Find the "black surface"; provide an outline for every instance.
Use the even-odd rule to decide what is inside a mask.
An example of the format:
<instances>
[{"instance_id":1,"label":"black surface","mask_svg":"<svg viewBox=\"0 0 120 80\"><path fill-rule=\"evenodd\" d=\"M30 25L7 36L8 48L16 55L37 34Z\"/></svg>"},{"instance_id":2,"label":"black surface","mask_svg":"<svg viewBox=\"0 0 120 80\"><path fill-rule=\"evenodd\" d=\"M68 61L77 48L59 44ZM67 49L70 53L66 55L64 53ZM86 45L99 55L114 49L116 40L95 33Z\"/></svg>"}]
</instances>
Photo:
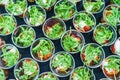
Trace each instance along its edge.
<instances>
[{"instance_id":1,"label":"black surface","mask_svg":"<svg viewBox=\"0 0 120 80\"><path fill-rule=\"evenodd\" d=\"M39 63L38 61L40 68L40 73L48 71L51 71L49 65L49 61L44 63ZM93 69L94 73L96 77L96 80L100 80L98 79L103 78L105 77L101 69L99 68L95 68L97 69ZM76 53L78 54L71 55L74 57L75 61L75 67L82 66L83 66L83 64L80 58L80 53ZM21 54L22 54L22 58L26 57L30 57L32 58L30 54L30 48L22 49L20 49L18 48ZM91 33L82 34L84 35L86 44L89 43L90 43L94 42L92 38L92 33L94 32L89 32ZM36 32L36 36L38 36L35 38L45 37L43 34L42 30L42 26L41 26L34 28ZM63 50L60 44L60 40L51 40L54 42L55 46L55 52L62 51L63 51ZM106 57L110 55L112 55L112 54L109 47L103 47L105 51L105 55ZM11 39L11 35L4 37L0 36L1 37L7 42L5 43L8 43L13 44ZM9 74L8 79L15 79L13 72L13 70L14 66L13 68L9 69ZM18 20L17 21L18 26L24 24L25 24L25 23L22 18L16 17L16 16L14 17ZM65 22L67 26L67 31L70 27L71 26L73 30L74 28L72 22L72 20L68 20L70 21ZM100 13L95 15L97 21L97 25L99 23L101 18L102 18L102 12ZM77 9L78 11L82 11L83 10L82 1L78 3L77 4ZM47 13L47 19L53 16L54 16L54 11L52 7L52 10L48 12ZM6 13L5 9L3 8L5 7L0 6L0 13ZM69 76L64 78L58 78L61 80L69 80ZM105 0L106 4L106 7L109 3L109 0ZM29 3L29 5L35 4L33 3Z\"/></svg>"}]
</instances>

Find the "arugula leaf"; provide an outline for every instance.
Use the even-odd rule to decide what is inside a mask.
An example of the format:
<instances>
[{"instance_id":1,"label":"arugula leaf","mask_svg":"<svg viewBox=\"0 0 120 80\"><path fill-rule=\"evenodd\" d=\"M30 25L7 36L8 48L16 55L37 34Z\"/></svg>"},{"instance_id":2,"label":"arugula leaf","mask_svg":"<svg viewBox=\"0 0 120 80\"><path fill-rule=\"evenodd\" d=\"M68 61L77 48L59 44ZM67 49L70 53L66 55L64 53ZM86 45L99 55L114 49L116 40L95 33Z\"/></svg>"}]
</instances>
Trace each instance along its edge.
<instances>
[{"instance_id":1,"label":"arugula leaf","mask_svg":"<svg viewBox=\"0 0 120 80\"><path fill-rule=\"evenodd\" d=\"M5 75L4 70L0 69L0 80L5 80Z\"/></svg>"}]
</instances>

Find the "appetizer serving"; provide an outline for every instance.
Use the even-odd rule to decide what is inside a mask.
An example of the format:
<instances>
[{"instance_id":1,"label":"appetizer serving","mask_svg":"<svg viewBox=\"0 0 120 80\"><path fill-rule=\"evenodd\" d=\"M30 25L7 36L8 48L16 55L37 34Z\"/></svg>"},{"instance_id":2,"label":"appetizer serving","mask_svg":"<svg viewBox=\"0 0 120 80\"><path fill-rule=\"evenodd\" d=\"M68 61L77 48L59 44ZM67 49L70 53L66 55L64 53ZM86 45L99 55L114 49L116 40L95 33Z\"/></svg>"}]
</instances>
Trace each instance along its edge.
<instances>
[{"instance_id":1,"label":"appetizer serving","mask_svg":"<svg viewBox=\"0 0 120 80\"><path fill-rule=\"evenodd\" d=\"M45 36L53 40L59 39L66 30L66 26L64 22L60 19L56 18L50 18L47 20L46 21L43 26L43 31Z\"/></svg>"},{"instance_id":2,"label":"appetizer serving","mask_svg":"<svg viewBox=\"0 0 120 80\"><path fill-rule=\"evenodd\" d=\"M22 25L20 26L14 30L13 34L12 35L12 40L15 45L20 48L25 48L30 46L35 39L36 35L34 29L33 28L26 25Z\"/></svg>"},{"instance_id":3,"label":"appetizer serving","mask_svg":"<svg viewBox=\"0 0 120 80\"><path fill-rule=\"evenodd\" d=\"M105 23L101 23L99 24L98 24L93 33L93 37L95 41L101 45L108 46L113 44L117 37L117 34L114 28L111 26Z\"/></svg>"},{"instance_id":4,"label":"appetizer serving","mask_svg":"<svg viewBox=\"0 0 120 80\"><path fill-rule=\"evenodd\" d=\"M104 57L105 59L105 54L103 48L97 44L95 43L88 43L90 44L85 45L81 51L81 59L84 64L91 68L96 68L100 66L103 61Z\"/></svg>"},{"instance_id":5,"label":"appetizer serving","mask_svg":"<svg viewBox=\"0 0 120 80\"><path fill-rule=\"evenodd\" d=\"M54 45L52 41L46 38L38 38L38 39L34 41L32 45L30 50L31 52L32 57L36 60L40 62L45 62L49 60L52 56L55 50L55 49Z\"/></svg>"},{"instance_id":6,"label":"appetizer serving","mask_svg":"<svg viewBox=\"0 0 120 80\"><path fill-rule=\"evenodd\" d=\"M77 31L85 33L89 32L93 30L95 25L96 25L96 20L94 16L94 15L91 14L91 13L84 11L79 12L77 15L74 16L73 23L74 26Z\"/></svg>"},{"instance_id":7,"label":"appetizer serving","mask_svg":"<svg viewBox=\"0 0 120 80\"><path fill-rule=\"evenodd\" d=\"M1 50L3 46L4 48L5 42L5 40L4 39L0 37L0 50Z\"/></svg>"},{"instance_id":8,"label":"appetizer serving","mask_svg":"<svg viewBox=\"0 0 120 80\"><path fill-rule=\"evenodd\" d=\"M61 40L61 45L64 50L71 53L76 53L80 51L83 46L85 42L83 35L75 30L69 30L67 31L62 35Z\"/></svg>"},{"instance_id":9,"label":"appetizer serving","mask_svg":"<svg viewBox=\"0 0 120 80\"><path fill-rule=\"evenodd\" d=\"M59 1L58 1L54 7L55 17L60 18L64 20L68 20L72 18L75 14L77 11L76 6L71 2L67 0L61 0Z\"/></svg>"},{"instance_id":10,"label":"appetizer serving","mask_svg":"<svg viewBox=\"0 0 120 80\"><path fill-rule=\"evenodd\" d=\"M95 76L92 70L91 70L87 67L81 66L79 67L78 67L74 70L70 76L70 80L96 80L95 77Z\"/></svg>"},{"instance_id":11,"label":"appetizer serving","mask_svg":"<svg viewBox=\"0 0 120 80\"><path fill-rule=\"evenodd\" d=\"M103 15L106 22L117 29L117 25L120 24L120 13L119 15L120 11L120 7L114 4L110 5L108 5L104 10Z\"/></svg>"},{"instance_id":12,"label":"appetizer serving","mask_svg":"<svg viewBox=\"0 0 120 80\"><path fill-rule=\"evenodd\" d=\"M6 80L8 77L8 70L5 70L0 68L0 80Z\"/></svg>"},{"instance_id":13,"label":"appetizer serving","mask_svg":"<svg viewBox=\"0 0 120 80\"><path fill-rule=\"evenodd\" d=\"M88 12L92 12L94 14L99 13L104 9L105 5L105 1L103 0L83 0L83 5L84 9Z\"/></svg>"},{"instance_id":14,"label":"appetizer serving","mask_svg":"<svg viewBox=\"0 0 120 80\"><path fill-rule=\"evenodd\" d=\"M52 58L50 61L50 68L55 75L61 77L65 77L69 75L70 75L73 70L75 66L75 63L73 58L69 53L62 51L61 52L57 52Z\"/></svg>"},{"instance_id":15,"label":"appetizer serving","mask_svg":"<svg viewBox=\"0 0 120 80\"><path fill-rule=\"evenodd\" d=\"M106 77L107 77L113 80L120 80L118 79L120 76L120 57L119 57L115 55L110 55L112 56L107 57L103 63L102 65L102 69Z\"/></svg>"},{"instance_id":16,"label":"appetizer serving","mask_svg":"<svg viewBox=\"0 0 120 80\"><path fill-rule=\"evenodd\" d=\"M25 10L27 7L27 0L9 0L8 3L5 8L6 8L6 11L11 14L16 16L21 15L25 12Z\"/></svg>"},{"instance_id":17,"label":"appetizer serving","mask_svg":"<svg viewBox=\"0 0 120 80\"><path fill-rule=\"evenodd\" d=\"M5 13L3 14L1 14L0 17L0 35L6 36L7 35L11 34L13 32L17 25L16 19L14 18L15 17L9 14Z\"/></svg>"},{"instance_id":18,"label":"appetizer serving","mask_svg":"<svg viewBox=\"0 0 120 80\"><path fill-rule=\"evenodd\" d=\"M11 44L5 44L1 51L0 56L1 61L0 62L0 67L4 69L9 69L13 67L18 61L20 58L21 57L17 48Z\"/></svg>"},{"instance_id":19,"label":"appetizer serving","mask_svg":"<svg viewBox=\"0 0 120 80\"><path fill-rule=\"evenodd\" d=\"M40 71L37 61L36 63L33 59L29 58L24 58L20 60L17 64L14 69L14 75L17 80L36 80L39 74L39 69Z\"/></svg>"},{"instance_id":20,"label":"appetizer serving","mask_svg":"<svg viewBox=\"0 0 120 80\"><path fill-rule=\"evenodd\" d=\"M45 10L41 7L37 5L31 5L33 6L29 6L25 13L24 21L29 25L34 26L41 26L39 25L43 24L43 22L44 22L46 18L46 14Z\"/></svg>"},{"instance_id":21,"label":"appetizer serving","mask_svg":"<svg viewBox=\"0 0 120 80\"><path fill-rule=\"evenodd\" d=\"M59 80L57 76L56 76L51 72L44 72L40 74L37 80Z\"/></svg>"},{"instance_id":22,"label":"appetizer serving","mask_svg":"<svg viewBox=\"0 0 120 80\"><path fill-rule=\"evenodd\" d=\"M46 9L47 10L48 10L55 4L57 0L35 0L37 4Z\"/></svg>"}]
</instances>

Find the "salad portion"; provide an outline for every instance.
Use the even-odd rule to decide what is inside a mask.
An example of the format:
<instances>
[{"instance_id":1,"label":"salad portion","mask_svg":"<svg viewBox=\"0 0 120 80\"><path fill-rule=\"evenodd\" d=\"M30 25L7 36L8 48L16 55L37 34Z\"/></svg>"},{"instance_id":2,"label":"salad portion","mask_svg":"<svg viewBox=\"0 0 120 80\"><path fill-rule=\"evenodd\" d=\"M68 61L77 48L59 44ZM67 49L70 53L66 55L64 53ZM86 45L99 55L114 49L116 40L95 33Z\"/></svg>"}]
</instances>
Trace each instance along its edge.
<instances>
[{"instance_id":1,"label":"salad portion","mask_svg":"<svg viewBox=\"0 0 120 80\"><path fill-rule=\"evenodd\" d=\"M68 30L68 32L67 30L61 38L61 44L63 49L68 52L72 53L76 53L80 51L83 46L85 42L84 38L81 33L80 33L75 30Z\"/></svg>"},{"instance_id":2,"label":"salad portion","mask_svg":"<svg viewBox=\"0 0 120 80\"><path fill-rule=\"evenodd\" d=\"M48 19L44 24L43 27L44 36L45 34L46 36L47 37L54 40L59 39L63 34L66 30L66 26L64 22L60 19L56 18L52 18Z\"/></svg>"},{"instance_id":3,"label":"salad portion","mask_svg":"<svg viewBox=\"0 0 120 80\"><path fill-rule=\"evenodd\" d=\"M42 25L46 18L46 13L44 9L41 9L43 8L37 5L31 5L33 6L29 6L28 9L25 14L26 17L24 19L27 24L33 26L38 26Z\"/></svg>"},{"instance_id":4,"label":"salad portion","mask_svg":"<svg viewBox=\"0 0 120 80\"><path fill-rule=\"evenodd\" d=\"M105 1L103 0L83 0L83 5L84 9L88 12L91 12L95 14L95 13L99 13L104 9L105 5Z\"/></svg>"},{"instance_id":5,"label":"salad portion","mask_svg":"<svg viewBox=\"0 0 120 80\"><path fill-rule=\"evenodd\" d=\"M87 67L81 66L79 67L78 67L74 70L70 76L70 80L96 80L95 77L95 76L92 70L91 70Z\"/></svg>"},{"instance_id":6,"label":"salad portion","mask_svg":"<svg viewBox=\"0 0 120 80\"><path fill-rule=\"evenodd\" d=\"M71 2L67 0L61 0L59 1L58 1L54 7L55 17L60 18L64 20L68 20L72 18L75 14L77 11L76 6Z\"/></svg>"},{"instance_id":7,"label":"salad portion","mask_svg":"<svg viewBox=\"0 0 120 80\"><path fill-rule=\"evenodd\" d=\"M7 35L11 34L14 30L16 27L17 23L15 18L13 18L15 17L6 13L3 14L1 14L0 17L0 35L6 36Z\"/></svg>"},{"instance_id":8,"label":"salad portion","mask_svg":"<svg viewBox=\"0 0 120 80\"><path fill-rule=\"evenodd\" d=\"M75 16L73 20L73 22L74 26L77 31L85 33L85 32L89 32L93 30L95 25L96 25L96 20L94 16L94 15L91 14L91 13L84 11L81 12L76 15Z\"/></svg>"},{"instance_id":9,"label":"salad portion","mask_svg":"<svg viewBox=\"0 0 120 80\"><path fill-rule=\"evenodd\" d=\"M9 0L7 6L6 4L6 9L8 13L15 15L22 15L25 11L25 10L27 7L27 0Z\"/></svg>"},{"instance_id":10,"label":"salad portion","mask_svg":"<svg viewBox=\"0 0 120 80\"><path fill-rule=\"evenodd\" d=\"M20 55L18 49L14 46L10 44L5 44L5 45L2 49L0 55L0 59L1 59L0 63L0 67L4 69L9 69L13 67L18 61L20 59Z\"/></svg>"},{"instance_id":11,"label":"salad portion","mask_svg":"<svg viewBox=\"0 0 120 80\"><path fill-rule=\"evenodd\" d=\"M102 24L98 24L93 33L93 37L96 42L102 45L107 46L113 44L117 37L117 34L114 28L111 26L105 23L100 23Z\"/></svg>"},{"instance_id":12,"label":"salad portion","mask_svg":"<svg viewBox=\"0 0 120 80\"><path fill-rule=\"evenodd\" d=\"M107 57L103 63L102 65L102 69L106 77L111 78L109 79L120 80L118 79L120 76L120 57L119 57L115 55L110 55L112 56Z\"/></svg>"},{"instance_id":13,"label":"salad portion","mask_svg":"<svg viewBox=\"0 0 120 80\"><path fill-rule=\"evenodd\" d=\"M46 38L40 38L38 39L32 44L31 49L31 54L34 59L40 62L44 62L49 60L52 56L55 50L55 49L54 45L52 41Z\"/></svg>"},{"instance_id":14,"label":"salad portion","mask_svg":"<svg viewBox=\"0 0 120 80\"><path fill-rule=\"evenodd\" d=\"M81 58L84 64L92 68L96 68L100 66L103 61L104 57L105 59L105 54L103 48L100 48L102 47L95 43L90 43L85 46L83 48L81 52Z\"/></svg>"},{"instance_id":15,"label":"salad portion","mask_svg":"<svg viewBox=\"0 0 120 80\"><path fill-rule=\"evenodd\" d=\"M73 58L69 53L62 51L61 52L57 52L53 57L50 62L50 67L53 73L58 76L61 77L65 77L69 75L69 73L70 75L73 70L75 66L75 63Z\"/></svg>"},{"instance_id":16,"label":"salad portion","mask_svg":"<svg viewBox=\"0 0 120 80\"><path fill-rule=\"evenodd\" d=\"M35 39L36 35L34 29L33 28L26 25L22 25L20 26L14 30L13 34L12 35L12 40L15 45L21 48L25 48L30 46Z\"/></svg>"},{"instance_id":17,"label":"salad portion","mask_svg":"<svg viewBox=\"0 0 120 80\"><path fill-rule=\"evenodd\" d=\"M34 59L28 58L24 58L20 60L17 64L14 69L14 74L16 79L19 80L36 80L39 74L39 68L38 63L33 60Z\"/></svg>"}]
</instances>

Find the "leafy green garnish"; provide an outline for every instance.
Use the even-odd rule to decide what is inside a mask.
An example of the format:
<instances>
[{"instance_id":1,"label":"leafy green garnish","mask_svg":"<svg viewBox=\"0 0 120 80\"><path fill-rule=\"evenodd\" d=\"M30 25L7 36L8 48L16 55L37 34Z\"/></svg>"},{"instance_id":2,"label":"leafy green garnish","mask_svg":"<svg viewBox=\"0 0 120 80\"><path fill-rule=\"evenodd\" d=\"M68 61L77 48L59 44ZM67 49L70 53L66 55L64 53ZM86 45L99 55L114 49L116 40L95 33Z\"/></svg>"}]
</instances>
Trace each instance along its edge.
<instances>
[{"instance_id":1,"label":"leafy green garnish","mask_svg":"<svg viewBox=\"0 0 120 80\"><path fill-rule=\"evenodd\" d=\"M3 35L7 35L11 33L12 33L16 26L16 22L13 16L7 15L8 14L4 14L0 16L0 34Z\"/></svg>"},{"instance_id":2,"label":"leafy green garnish","mask_svg":"<svg viewBox=\"0 0 120 80\"><path fill-rule=\"evenodd\" d=\"M10 67L15 65L19 58L19 54L18 50L14 47L9 45L7 45L3 47L2 50L2 55L0 56L5 63L5 67ZM10 49L9 50L9 48L10 48Z\"/></svg>"},{"instance_id":3,"label":"leafy green garnish","mask_svg":"<svg viewBox=\"0 0 120 80\"><path fill-rule=\"evenodd\" d=\"M70 1L66 0L62 0L58 2L54 8L55 8L55 12L56 16L54 17L61 18L67 20L73 17L74 15L77 11L74 4L73 5Z\"/></svg>"},{"instance_id":4,"label":"leafy green garnish","mask_svg":"<svg viewBox=\"0 0 120 80\"><path fill-rule=\"evenodd\" d=\"M83 0L84 2L83 7L84 5L85 10L93 13L98 12L104 7L104 3L103 0L94 0L96 1L92 0Z\"/></svg>"},{"instance_id":5,"label":"leafy green garnish","mask_svg":"<svg viewBox=\"0 0 120 80\"><path fill-rule=\"evenodd\" d=\"M44 10L40 7L36 6L32 6L28 8L29 16L30 14L29 22L31 25L38 26L42 24L45 20L45 15L46 17Z\"/></svg>"},{"instance_id":6,"label":"leafy green garnish","mask_svg":"<svg viewBox=\"0 0 120 80\"><path fill-rule=\"evenodd\" d=\"M64 33L65 29L60 23L58 23L54 24L51 28L50 26L49 30L46 30L46 35L51 38L53 39L57 39L60 38L63 33ZM47 27L49 27L48 25Z\"/></svg>"},{"instance_id":7,"label":"leafy green garnish","mask_svg":"<svg viewBox=\"0 0 120 80\"><path fill-rule=\"evenodd\" d=\"M13 35L14 40L15 44L20 45L18 46L25 47L30 46L33 41L35 38L35 34L34 30L30 27L21 26L18 28L21 32L16 36ZM18 32L19 32L19 31L18 30Z\"/></svg>"},{"instance_id":8,"label":"leafy green garnish","mask_svg":"<svg viewBox=\"0 0 120 80\"><path fill-rule=\"evenodd\" d=\"M6 8L8 11L9 12L14 15L19 15L23 14L27 6L27 4L26 0L20 1L22 0L16 0L16 2L13 1L15 0L9 0L9 2L6 7Z\"/></svg>"},{"instance_id":9,"label":"leafy green garnish","mask_svg":"<svg viewBox=\"0 0 120 80\"><path fill-rule=\"evenodd\" d=\"M120 6L120 0L113 0L114 2Z\"/></svg>"},{"instance_id":10,"label":"leafy green garnish","mask_svg":"<svg viewBox=\"0 0 120 80\"><path fill-rule=\"evenodd\" d=\"M3 70L1 68L0 70L0 80L5 80L5 74Z\"/></svg>"},{"instance_id":11,"label":"leafy green garnish","mask_svg":"<svg viewBox=\"0 0 120 80\"><path fill-rule=\"evenodd\" d=\"M36 0L36 3L42 7L46 9L48 9L57 1L55 0Z\"/></svg>"}]
</instances>

